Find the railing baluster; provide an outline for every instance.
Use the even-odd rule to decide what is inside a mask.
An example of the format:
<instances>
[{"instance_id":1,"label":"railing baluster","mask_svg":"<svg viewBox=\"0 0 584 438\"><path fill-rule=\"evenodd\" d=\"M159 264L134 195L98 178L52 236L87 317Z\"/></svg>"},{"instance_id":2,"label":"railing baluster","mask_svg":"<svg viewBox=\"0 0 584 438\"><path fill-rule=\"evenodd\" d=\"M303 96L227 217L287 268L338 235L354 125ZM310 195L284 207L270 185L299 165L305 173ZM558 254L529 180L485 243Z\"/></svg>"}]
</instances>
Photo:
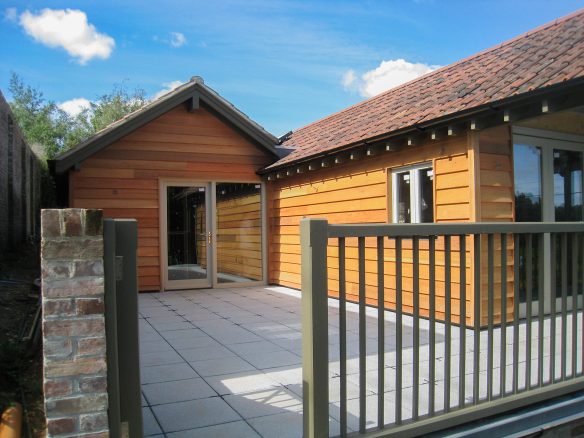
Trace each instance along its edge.
<instances>
[{"instance_id":1,"label":"railing baluster","mask_svg":"<svg viewBox=\"0 0 584 438\"><path fill-rule=\"evenodd\" d=\"M506 390L506 349L507 313L507 235L503 233L500 235L501 249L501 328L500 366L500 397L504 397Z\"/></svg>"},{"instance_id":2,"label":"railing baluster","mask_svg":"<svg viewBox=\"0 0 584 438\"><path fill-rule=\"evenodd\" d=\"M561 238L561 319L562 323L561 328L561 373L560 380L565 380L567 373L567 339L566 341L567 333L567 299L568 277L568 270L567 272L568 262L567 255L568 237L567 233L562 233Z\"/></svg>"},{"instance_id":3,"label":"railing baluster","mask_svg":"<svg viewBox=\"0 0 584 438\"><path fill-rule=\"evenodd\" d=\"M519 268L520 264L520 257L519 253L520 247L520 235L516 233L513 237L514 241L514 300L513 323L513 394L517 394L518 390L518 377L519 355L519 311L520 291L519 287L520 279L520 272Z\"/></svg>"},{"instance_id":4,"label":"railing baluster","mask_svg":"<svg viewBox=\"0 0 584 438\"><path fill-rule=\"evenodd\" d=\"M571 286L572 298L572 303L571 322L572 326L571 361L571 377L575 378L577 374L577 313L577 298L578 258L578 236L573 234L573 238L570 240L572 247L572 252L571 256L572 266Z\"/></svg>"},{"instance_id":5,"label":"railing baluster","mask_svg":"<svg viewBox=\"0 0 584 438\"><path fill-rule=\"evenodd\" d=\"M550 232L550 257L551 273L550 280L551 284L550 309L550 383L555 383L555 362L556 326L556 290L557 286L556 277L556 238L554 234Z\"/></svg>"},{"instance_id":6,"label":"railing baluster","mask_svg":"<svg viewBox=\"0 0 584 438\"><path fill-rule=\"evenodd\" d=\"M377 238L377 252L378 290L378 344L377 348L378 354L378 427L383 428L385 423L384 418L384 404L385 382L385 334L384 325L385 321L384 274L384 239L382 235Z\"/></svg>"},{"instance_id":7,"label":"railing baluster","mask_svg":"<svg viewBox=\"0 0 584 438\"><path fill-rule=\"evenodd\" d=\"M444 236L445 252L445 348L444 379L444 408L445 412L450 411L451 373L451 236L449 235Z\"/></svg>"},{"instance_id":8,"label":"railing baluster","mask_svg":"<svg viewBox=\"0 0 584 438\"><path fill-rule=\"evenodd\" d=\"M413 382L412 413L413 420L418 419L419 395L419 315L419 302L420 298L419 277L419 237L414 237L413 240L412 254L413 260L413 339Z\"/></svg>"},{"instance_id":9,"label":"railing baluster","mask_svg":"<svg viewBox=\"0 0 584 438\"><path fill-rule=\"evenodd\" d=\"M474 340L473 363L473 404L478 404L480 395L480 345L481 343L480 334L481 314L480 316L481 302L481 234L474 234L474 280L474 321Z\"/></svg>"},{"instance_id":10,"label":"railing baluster","mask_svg":"<svg viewBox=\"0 0 584 438\"><path fill-rule=\"evenodd\" d=\"M436 240L435 236L430 236L429 241L429 262L430 266L429 277L429 345L430 352L429 387L429 415L433 417L435 410L435 375L436 347L435 343L436 339L435 333L436 321L435 315L436 307L435 280L435 244Z\"/></svg>"},{"instance_id":11,"label":"railing baluster","mask_svg":"<svg viewBox=\"0 0 584 438\"><path fill-rule=\"evenodd\" d=\"M395 417L396 424L402 424L402 241L401 237L397 237L395 241L396 267L396 384Z\"/></svg>"},{"instance_id":12,"label":"railing baluster","mask_svg":"<svg viewBox=\"0 0 584 438\"><path fill-rule=\"evenodd\" d=\"M459 251L460 283L460 312L459 357L459 407L465 407L465 384L466 362L466 235L459 235Z\"/></svg>"},{"instance_id":13,"label":"railing baluster","mask_svg":"<svg viewBox=\"0 0 584 438\"><path fill-rule=\"evenodd\" d=\"M544 239L543 234L539 234L538 239L538 308L538 386L542 387L544 383L544 343L545 313L544 304L545 304L543 276L544 270Z\"/></svg>"},{"instance_id":14,"label":"railing baluster","mask_svg":"<svg viewBox=\"0 0 584 438\"><path fill-rule=\"evenodd\" d=\"M488 336L487 341L487 399L490 401L493 397L493 354L494 302L494 234L488 234L487 241L487 258L488 284L487 291L488 295L487 318L487 322L488 326L487 331Z\"/></svg>"},{"instance_id":15,"label":"railing baluster","mask_svg":"<svg viewBox=\"0 0 584 438\"><path fill-rule=\"evenodd\" d=\"M358 259L359 281L359 429L361 433L365 433L366 423L366 359L367 355L366 346L366 300L365 294L366 290L365 285L365 237L358 237Z\"/></svg>"},{"instance_id":16,"label":"railing baluster","mask_svg":"<svg viewBox=\"0 0 584 438\"><path fill-rule=\"evenodd\" d=\"M340 364L340 428L341 436L344 437L347 435L347 365L346 336L346 281L345 258L345 238L338 238L339 256L339 334L340 350L339 354Z\"/></svg>"},{"instance_id":17,"label":"railing baluster","mask_svg":"<svg viewBox=\"0 0 584 438\"><path fill-rule=\"evenodd\" d=\"M526 321L526 341L525 339L526 356L525 390L531 389L531 378L532 334L532 317L533 295L532 293L533 289L533 234L528 234L525 236L526 240Z\"/></svg>"}]
</instances>

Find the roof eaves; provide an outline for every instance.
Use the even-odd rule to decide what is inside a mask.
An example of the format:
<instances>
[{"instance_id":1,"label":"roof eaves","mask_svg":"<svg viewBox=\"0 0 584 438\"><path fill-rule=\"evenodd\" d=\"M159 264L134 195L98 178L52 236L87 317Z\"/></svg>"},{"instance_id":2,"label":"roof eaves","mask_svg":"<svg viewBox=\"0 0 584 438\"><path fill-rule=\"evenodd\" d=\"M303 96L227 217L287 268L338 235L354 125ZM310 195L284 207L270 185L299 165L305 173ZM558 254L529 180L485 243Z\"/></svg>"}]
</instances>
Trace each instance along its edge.
<instances>
[{"instance_id":1,"label":"roof eaves","mask_svg":"<svg viewBox=\"0 0 584 438\"><path fill-rule=\"evenodd\" d=\"M578 91L584 86L584 77L579 77L574 79L545 87L532 90L528 92L510 96L494 101L490 101L478 106L466 108L464 110L428 120L421 120L414 124L376 136L364 138L359 141L339 146L333 149L318 152L280 163L284 157L280 160L258 171L257 174L265 174L317 159L327 157L333 154L350 150L357 147L422 131L426 131L443 125L452 124L468 119L489 116L505 107L512 105L521 105L527 101L551 94Z\"/></svg>"}]
</instances>

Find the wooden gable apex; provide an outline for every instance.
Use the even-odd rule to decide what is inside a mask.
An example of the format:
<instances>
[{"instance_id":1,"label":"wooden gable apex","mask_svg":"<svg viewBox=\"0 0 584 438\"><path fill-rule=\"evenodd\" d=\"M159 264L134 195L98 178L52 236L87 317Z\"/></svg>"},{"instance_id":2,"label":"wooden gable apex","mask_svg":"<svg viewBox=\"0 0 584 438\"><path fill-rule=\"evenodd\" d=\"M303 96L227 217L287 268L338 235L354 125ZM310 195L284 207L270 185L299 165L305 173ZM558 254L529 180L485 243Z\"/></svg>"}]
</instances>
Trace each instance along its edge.
<instances>
[{"instance_id":1,"label":"wooden gable apex","mask_svg":"<svg viewBox=\"0 0 584 438\"><path fill-rule=\"evenodd\" d=\"M57 174L61 174L76 166L111 144L171 110L179 105L186 103L189 111L193 112L198 110L202 103L213 111L239 131L276 158L280 155L276 147L278 139L248 117L206 85L200 77L194 77L191 81L181 86L157 100L115 122L88 139L60 155L53 161L54 169Z\"/></svg>"}]
</instances>

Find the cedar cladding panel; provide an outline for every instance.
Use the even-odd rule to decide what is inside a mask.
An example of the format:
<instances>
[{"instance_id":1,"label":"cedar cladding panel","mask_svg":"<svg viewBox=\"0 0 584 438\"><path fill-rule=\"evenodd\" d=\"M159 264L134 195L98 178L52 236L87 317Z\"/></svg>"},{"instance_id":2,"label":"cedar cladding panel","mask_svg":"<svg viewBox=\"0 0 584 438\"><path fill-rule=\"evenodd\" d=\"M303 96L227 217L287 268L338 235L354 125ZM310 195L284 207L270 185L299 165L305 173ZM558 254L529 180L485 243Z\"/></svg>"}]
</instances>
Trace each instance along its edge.
<instances>
[{"instance_id":1,"label":"cedar cladding panel","mask_svg":"<svg viewBox=\"0 0 584 438\"><path fill-rule=\"evenodd\" d=\"M389 222L391 202L391 169L430 161L434 169L434 183L435 217L437 222L470 221L473 191L469 160L468 139L465 134L445 141L429 143L423 146L405 149L356 162L275 181L269 185L269 282L300 289L300 253L299 222L302 217L326 218L331 223L378 223ZM376 304L377 282L376 240L367 238L366 243L366 295L368 304ZM403 295L404 311L411 312L413 303L413 270L411 241L403 239ZM357 239L346 239L347 297L355 301L358 297ZM386 307L395 308L395 248L392 240L386 239L385 262ZM429 260L427 240L420 239L420 281L422 314L428 315ZM437 316L444 316L444 241L440 239L436 243ZM453 320L458 320L460 302L458 239L452 239L452 306ZM338 248L336 239L330 239L328 252L329 292L331 296L338 296ZM467 316L472 309L471 294L471 241L467 239L466 254Z\"/></svg>"},{"instance_id":2,"label":"cedar cladding panel","mask_svg":"<svg viewBox=\"0 0 584 438\"><path fill-rule=\"evenodd\" d=\"M478 195L480 199L480 208L477 220L485 222L514 222L514 201L512 144L510 126L504 125L481 131L478 136L479 150L479 172L480 189ZM502 306L501 282L502 276L501 257L502 249L500 236L494 236L493 240L494 252L493 256L494 268L494 323L501 322ZM508 320L512 320L514 300L513 294L514 274L513 264L514 250L513 237L509 234L505 250L507 259L507 265L505 269L507 289L506 311ZM481 323L486 324L488 320L488 274L487 270L488 250L488 239L483 235L481 246Z\"/></svg>"},{"instance_id":3,"label":"cedar cladding panel","mask_svg":"<svg viewBox=\"0 0 584 438\"><path fill-rule=\"evenodd\" d=\"M192 113L187 111L186 105L180 105L112 144L83 162L80 171L70 171L70 207L104 209L104 217L121 218L136 218L138 222L138 264L139 286L140 291L160 290L159 229L159 179L187 179L201 181L259 181L257 170L273 162L273 158L259 146L253 143L204 106Z\"/></svg>"}]
</instances>

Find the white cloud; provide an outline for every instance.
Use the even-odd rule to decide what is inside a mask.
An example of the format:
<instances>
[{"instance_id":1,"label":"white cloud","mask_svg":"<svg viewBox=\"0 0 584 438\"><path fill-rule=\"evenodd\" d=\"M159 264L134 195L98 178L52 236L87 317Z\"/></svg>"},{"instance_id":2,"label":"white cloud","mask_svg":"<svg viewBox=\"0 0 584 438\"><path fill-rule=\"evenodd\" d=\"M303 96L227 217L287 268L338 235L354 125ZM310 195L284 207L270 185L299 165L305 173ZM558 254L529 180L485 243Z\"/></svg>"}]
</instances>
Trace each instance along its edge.
<instances>
[{"instance_id":1,"label":"white cloud","mask_svg":"<svg viewBox=\"0 0 584 438\"><path fill-rule=\"evenodd\" d=\"M75 117L85 109L90 107L90 100L83 98L75 98L58 104L59 108L67 113L71 116Z\"/></svg>"},{"instance_id":2,"label":"white cloud","mask_svg":"<svg viewBox=\"0 0 584 438\"><path fill-rule=\"evenodd\" d=\"M421 63L411 63L403 59L382 61L378 67L364 73L359 78L353 70L346 71L343 75L341 83L346 90L355 90L365 97L371 97L428 73L440 67L437 65L429 65Z\"/></svg>"},{"instance_id":3,"label":"white cloud","mask_svg":"<svg viewBox=\"0 0 584 438\"><path fill-rule=\"evenodd\" d=\"M154 95L153 100L155 100L159 98L183 84L183 82L176 80L178 81L167 82L162 84L164 88L159 91Z\"/></svg>"},{"instance_id":4,"label":"white cloud","mask_svg":"<svg viewBox=\"0 0 584 438\"><path fill-rule=\"evenodd\" d=\"M4 10L4 19L7 21L12 22L16 22L18 17L17 9L15 7L11 7Z\"/></svg>"},{"instance_id":5,"label":"white cloud","mask_svg":"<svg viewBox=\"0 0 584 438\"><path fill-rule=\"evenodd\" d=\"M170 40L169 42L171 46L177 48L182 46L186 44L187 40L184 34L183 34L179 32L171 32L170 35Z\"/></svg>"},{"instance_id":6,"label":"white cloud","mask_svg":"<svg viewBox=\"0 0 584 438\"><path fill-rule=\"evenodd\" d=\"M20 15L20 23L26 32L37 41L51 48L63 48L83 65L94 58L107 59L111 54L115 45L114 39L108 35L98 32L94 25L88 23L86 14L82 10L65 9L43 9L40 13L34 14L27 10Z\"/></svg>"}]
</instances>

